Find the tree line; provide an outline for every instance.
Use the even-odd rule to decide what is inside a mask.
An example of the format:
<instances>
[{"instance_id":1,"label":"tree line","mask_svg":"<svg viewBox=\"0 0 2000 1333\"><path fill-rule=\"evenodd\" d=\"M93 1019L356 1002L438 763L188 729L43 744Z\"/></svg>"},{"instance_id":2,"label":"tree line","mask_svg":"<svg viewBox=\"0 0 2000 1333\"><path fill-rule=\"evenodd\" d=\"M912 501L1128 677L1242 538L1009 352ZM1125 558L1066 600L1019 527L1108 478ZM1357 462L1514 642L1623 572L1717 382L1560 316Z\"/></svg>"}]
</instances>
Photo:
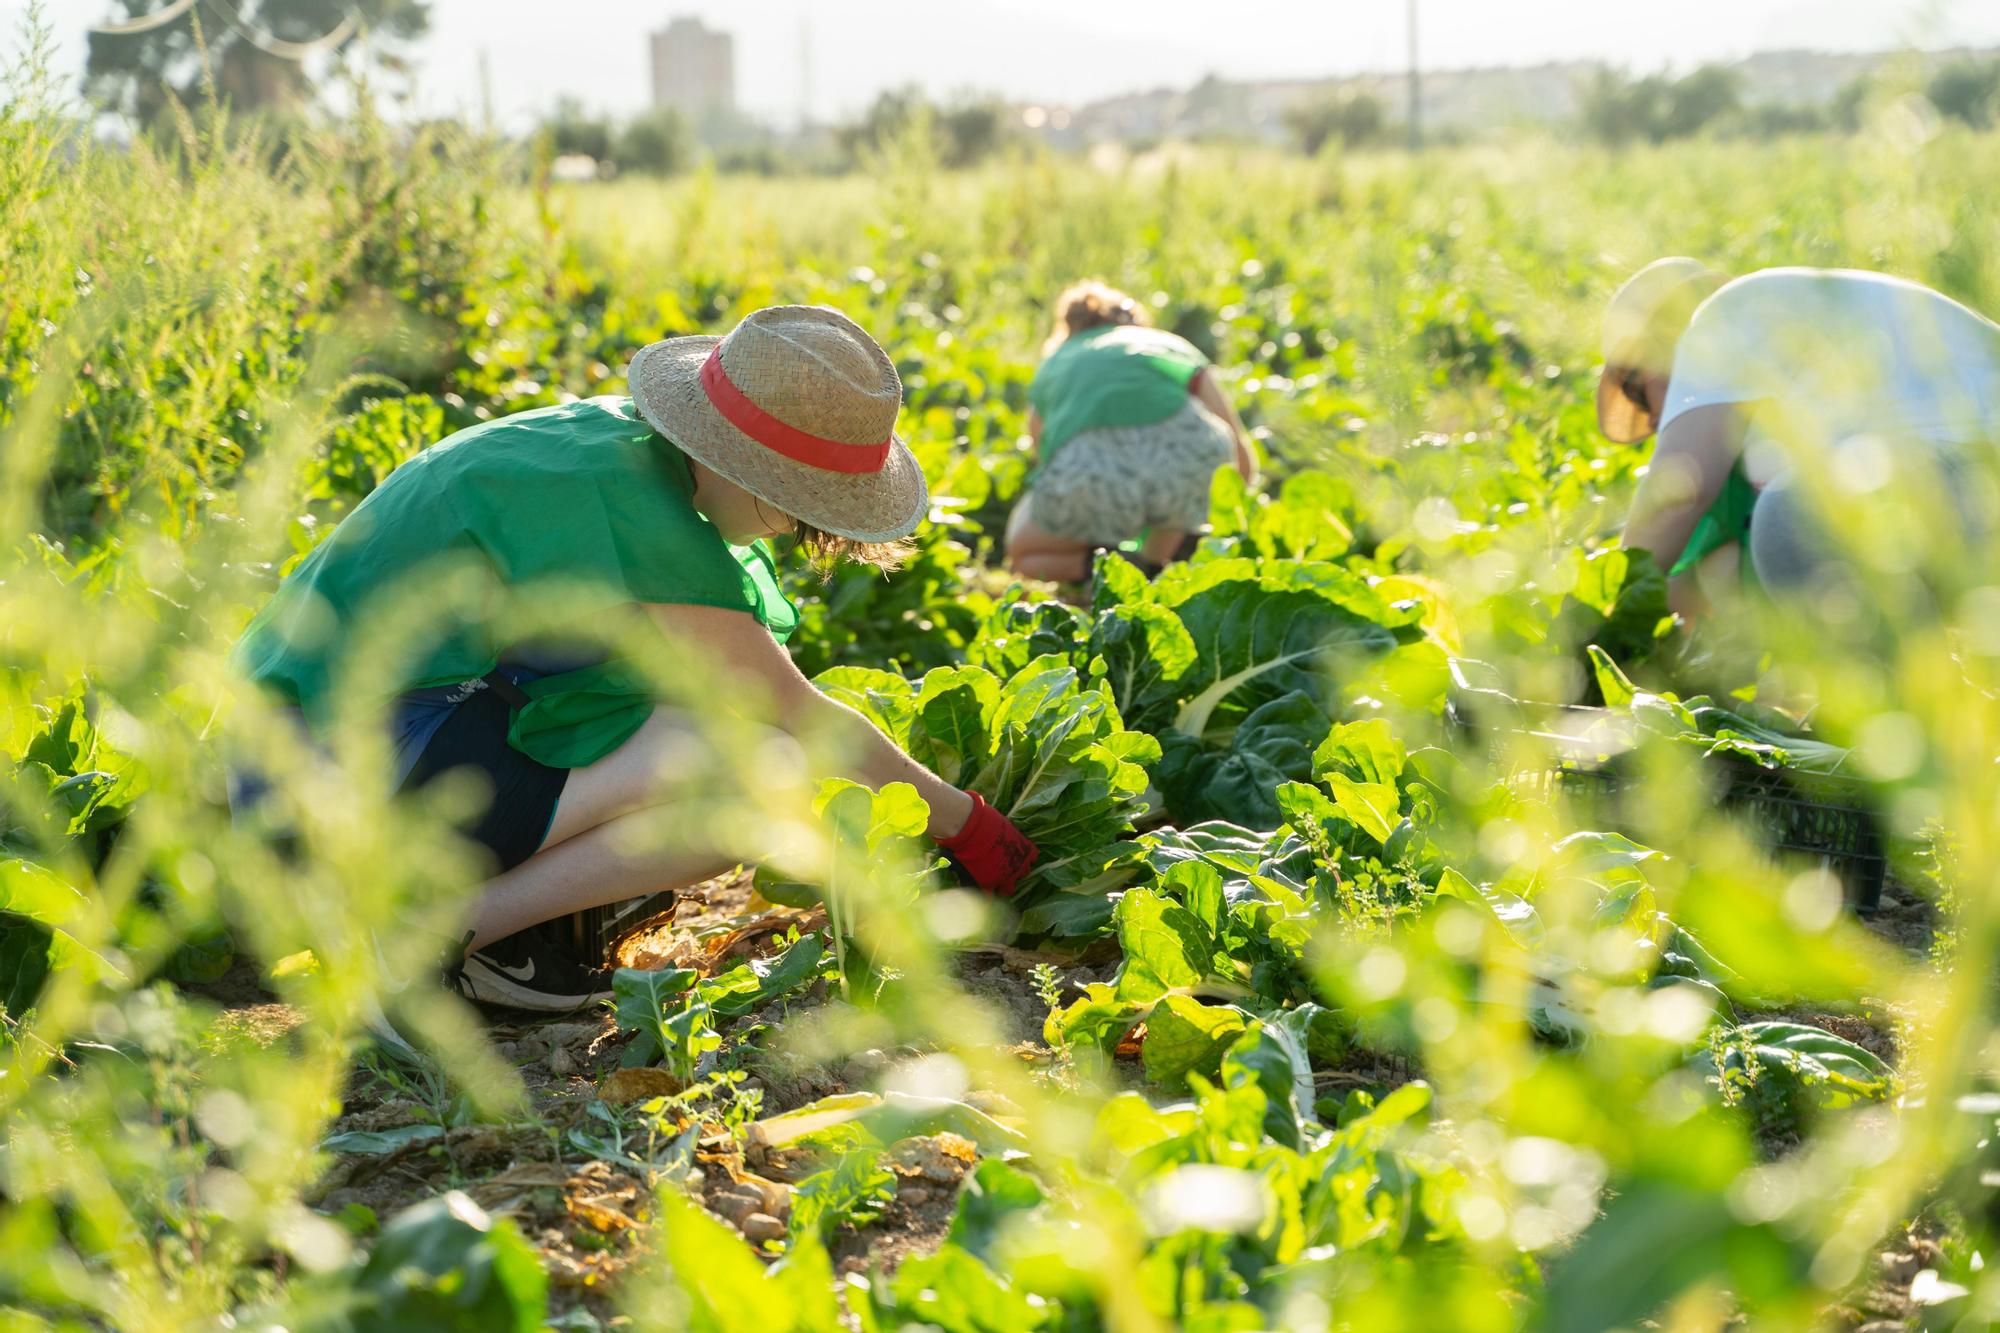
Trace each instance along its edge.
<instances>
[{"instance_id":1,"label":"tree line","mask_svg":"<svg viewBox=\"0 0 2000 1333\"><path fill-rule=\"evenodd\" d=\"M1825 102L1751 101L1740 70L1711 64L1682 75L1658 74L1639 76L1608 67L1597 69L1580 91L1574 128L1587 138L1612 146L1664 142L1707 134L1768 139L1782 134L1856 131L1881 88L1879 75L1859 75ZM1330 146L1357 147L1397 140L1404 131L1378 97L1353 88L1333 88L1289 106L1283 116L1295 145L1310 156ZM1921 92L1941 117L1981 129L2000 124L2000 59L1962 59L1940 66L1925 82Z\"/></svg>"},{"instance_id":2,"label":"tree line","mask_svg":"<svg viewBox=\"0 0 2000 1333\"><path fill-rule=\"evenodd\" d=\"M282 116L300 114L316 97L324 70L349 60L392 73L408 73L408 48L430 30L432 0L197 0L163 23L149 21L173 10L164 0L114 0L128 31L91 33L85 91L95 105L150 124L171 106L213 96L237 108ZM590 112L573 99L557 103L541 126L541 141L553 155L586 158L618 172L672 176L709 154L723 171L845 170L893 148L921 152L943 167L971 166L1027 139L1028 132L998 97L967 96L936 103L912 86L881 93L860 117L787 139L740 113L720 109L692 120L669 107L652 109L621 120ZM1740 71L1711 64L1677 76L1599 68L1579 92L1575 129L1609 146L1664 142L1706 134L1747 137L1857 129L1878 86L1864 74L1825 103L1782 103L1750 100ZM1307 153L1385 143L1403 132L1380 99L1362 90L1335 87L1293 103L1282 115L1293 144ZM1940 116L1980 129L2000 123L2000 59L1961 59L1934 70L1922 90ZM1189 94L1190 106L1226 103L1229 86L1210 78Z\"/></svg>"}]
</instances>

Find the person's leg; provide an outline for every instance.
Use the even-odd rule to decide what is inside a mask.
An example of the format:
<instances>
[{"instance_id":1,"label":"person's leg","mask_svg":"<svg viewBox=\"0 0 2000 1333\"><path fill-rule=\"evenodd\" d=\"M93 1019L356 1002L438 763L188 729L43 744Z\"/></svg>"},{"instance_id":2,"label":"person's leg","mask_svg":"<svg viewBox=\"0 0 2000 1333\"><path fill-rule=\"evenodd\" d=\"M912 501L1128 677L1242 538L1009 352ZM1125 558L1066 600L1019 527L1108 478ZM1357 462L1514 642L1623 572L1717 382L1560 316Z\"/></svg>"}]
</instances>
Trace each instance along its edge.
<instances>
[{"instance_id":1,"label":"person's leg","mask_svg":"<svg viewBox=\"0 0 2000 1333\"><path fill-rule=\"evenodd\" d=\"M418 792L440 778L470 774L483 780L491 795L485 808L461 825L462 834L487 850L499 872L481 885L445 964L445 977L471 999L510 1007L552 1012L576 1008L608 994L603 908L616 903L651 914L668 908L672 891L722 872L743 857L742 851L720 852L715 836L692 830L706 801L716 758L684 714L658 708L632 737L598 763L574 770L546 766L507 744L510 710L490 688L463 700L427 743L404 781L404 791Z\"/></svg>"},{"instance_id":2,"label":"person's leg","mask_svg":"<svg viewBox=\"0 0 2000 1333\"><path fill-rule=\"evenodd\" d=\"M621 816L672 799L665 789L671 781L699 773L713 760L692 720L684 712L657 707L641 728L616 749L591 765L570 771L540 850L545 852L585 832L611 822Z\"/></svg>"},{"instance_id":3,"label":"person's leg","mask_svg":"<svg viewBox=\"0 0 2000 1333\"><path fill-rule=\"evenodd\" d=\"M1189 537L1203 528L1208 520L1214 476L1218 469L1229 464L1234 454L1234 438L1227 426L1199 402L1191 398L1177 415L1153 427L1126 446L1140 484L1135 507L1149 534L1140 555L1141 564L1156 569L1185 558L1195 546Z\"/></svg>"},{"instance_id":4,"label":"person's leg","mask_svg":"<svg viewBox=\"0 0 2000 1333\"><path fill-rule=\"evenodd\" d=\"M714 759L687 716L675 710L658 708L632 737L596 763L570 771L538 851L482 885L467 927L474 931L474 947L559 916L697 882L727 870L738 859L715 849L690 846L684 835L668 846L660 846L657 827L648 846L646 824L661 820L676 797L671 784L702 772Z\"/></svg>"},{"instance_id":5,"label":"person's leg","mask_svg":"<svg viewBox=\"0 0 2000 1333\"><path fill-rule=\"evenodd\" d=\"M1162 568L1179 557L1182 546L1189 534L1186 529L1170 524L1164 524L1151 528L1139 554L1139 560L1143 567Z\"/></svg>"},{"instance_id":6,"label":"person's leg","mask_svg":"<svg viewBox=\"0 0 2000 1333\"><path fill-rule=\"evenodd\" d=\"M1008 561L1016 573L1071 583L1087 582L1093 573L1095 550L1108 549L1140 534L1147 526L1139 505L1144 483L1133 475L1131 441L1146 428L1104 427L1082 432L1067 442L1049 463L1009 520Z\"/></svg>"},{"instance_id":7,"label":"person's leg","mask_svg":"<svg viewBox=\"0 0 2000 1333\"><path fill-rule=\"evenodd\" d=\"M1007 564L1011 571L1019 576L1059 582L1080 582L1090 575L1092 543L1051 533L1039 525L1033 517L1029 498L1024 497L1010 515L1005 539Z\"/></svg>"},{"instance_id":8,"label":"person's leg","mask_svg":"<svg viewBox=\"0 0 2000 1333\"><path fill-rule=\"evenodd\" d=\"M712 878L737 863L737 858L715 850L692 846L680 838L665 846L647 823L660 817L658 810L639 808L555 843L483 885L467 923L475 949L555 917Z\"/></svg>"}]
</instances>

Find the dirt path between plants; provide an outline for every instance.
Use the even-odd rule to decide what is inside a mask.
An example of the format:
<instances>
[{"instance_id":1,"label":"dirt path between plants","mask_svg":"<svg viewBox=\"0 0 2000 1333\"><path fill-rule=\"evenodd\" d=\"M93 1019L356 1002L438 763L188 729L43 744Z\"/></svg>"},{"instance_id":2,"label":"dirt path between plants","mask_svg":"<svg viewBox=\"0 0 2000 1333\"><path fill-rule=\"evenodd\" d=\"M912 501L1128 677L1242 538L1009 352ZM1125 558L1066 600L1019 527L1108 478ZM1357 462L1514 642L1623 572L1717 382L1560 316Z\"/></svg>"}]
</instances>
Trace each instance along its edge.
<instances>
[{"instance_id":1,"label":"dirt path between plants","mask_svg":"<svg viewBox=\"0 0 2000 1333\"><path fill-rule=\"evenodd\" d=\"M488 1211L512 1219L539 1252L552 1283L552 1317L582 1308L603 1321L613 1317L618 1284L648 1254L652 1191L646 1159L665 1139L634 1128L648 1100L678 1090L664 1070L620 1070L618 1061L627 1041L604 1011L556 1017L495 1011L487 1026L498 1054L516 1068L528 1098L528 1115L510 1126L471 1123L439 1075L366 1059L354 1070L329 1137L366 1150L338 1152L307 1200L361 1234L402 1208L452 1188L462 1190ZM707 976L779 952L786 931L824 925L823 915L774 907L755 896L746 873L700 884L683 895L674 912L621 941L618 962L640 968L690 967ZM898 1144L888 1162L896 1179L894 1197L870 1223L836 1231L828 1243L838 1272L891 1271L902 1259L934 1250L947 1232L960 1181L977 1159L965 1141L941 1135ZM898 1052L871 1051L830 1066L777 1058L740 1040L759 1014L725 1026L725 1056L735 1050L748 1074L740 1086L767 1116L867 1085ZM716 1134L695 1155L703 1203L755 1240L783 1229L787 1183L805 1164L762 1159L752 1171L734 1147ZM1055 1063L1040 1034L1047 1010L1032 973L1040 955L990 947L959 956L959 982L991 1007L1022 1060L1045 1070ZM1914 1230L1888 1244L1869 1283L1827 1313L1842 1326L1874 1332L1914 1326L1922 1308L1910 1301L1910 1282L1936 1260L1936 1237ZM191 990L221 1005L216 1028L266 1045L285 1040L304 1016L263 989L253 966L239 962L223 979ZM1931 948L1936 912L1918 896L1893 886L1867 928L1919 958ZM1407 1058L1358 1050L1341 1069L1321 1072L1319 1093L1337 1097L1356 1088L1391 1089L1421 1074ZM1776 1016L1827 1028L1894 1061L1897 1036L1884 1018L1795 1008ZM1102 952L1056 970L1064 1003L1115 970L1115 959ZM1116 1072L1129 1086L1141 1087L1135 1049L1122 1052ZM787 1006L795 1014L827 1001L823 981ZM1792 1145L1772 1143L1766 1149L1779 1156ZM625 1152L607 1154L623 1133Z\"/></svg>"}]
</instances>

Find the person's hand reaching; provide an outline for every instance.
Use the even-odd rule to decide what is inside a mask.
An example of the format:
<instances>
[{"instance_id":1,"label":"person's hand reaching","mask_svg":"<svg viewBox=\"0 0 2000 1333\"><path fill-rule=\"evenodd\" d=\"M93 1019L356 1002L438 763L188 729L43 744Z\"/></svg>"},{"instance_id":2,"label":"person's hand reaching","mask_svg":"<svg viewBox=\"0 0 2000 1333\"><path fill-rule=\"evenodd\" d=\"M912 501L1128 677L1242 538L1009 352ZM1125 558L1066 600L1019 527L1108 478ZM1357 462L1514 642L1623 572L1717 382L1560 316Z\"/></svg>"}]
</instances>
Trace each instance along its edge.
<instances>
[{"instance_id":1,"label":"person's hand reaching","mask_svg":"<svg viewBox=\"0 0 2000 1333\"><path fill-rule=\"evenodd\" d=\"M1020 880L1038 860L1039 850L1017 827L976 793L967 793L973 801L973 811L958 834L938 840L938 846L983 892L1002 897L1012 897Z\"/></svg>"}]
</instances>

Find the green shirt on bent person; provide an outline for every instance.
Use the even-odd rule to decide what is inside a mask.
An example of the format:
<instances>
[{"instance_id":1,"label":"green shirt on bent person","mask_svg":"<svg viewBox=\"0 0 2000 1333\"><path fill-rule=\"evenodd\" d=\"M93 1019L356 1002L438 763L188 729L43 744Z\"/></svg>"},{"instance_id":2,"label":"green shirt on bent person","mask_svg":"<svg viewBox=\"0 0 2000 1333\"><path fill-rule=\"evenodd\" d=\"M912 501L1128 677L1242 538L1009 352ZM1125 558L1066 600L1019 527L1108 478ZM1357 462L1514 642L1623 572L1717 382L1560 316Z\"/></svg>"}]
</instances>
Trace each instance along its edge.
<instances>
[{"instance_id":1,"label":"green shirt on bent person","mask_svg":"<svg viewBox=\"0 0 2000 1333\"><path fill-rule=\"evenodd\" d=\"M390 694L469 681L491 672L511 645L498 623L506 608L489 591L560 593L566 618L586 629L596 617L634 603L691 604L749 612L783 642L797 625L797 611L780 591L772 558L762 544L734 548L694 506L692 474L684 455L640 416L629 397L604 397L509 416L457 433L401 464L292 571L237 644L236 660L245 673L297 704L316 735L330 726L335 687L366 616L391 604L390 594L439 590L413 658L388 687ZM515 715L509 738L515 748L553 767L582 767L611 752L643 724L654 703L642 680L614 660L532 680L523 688L533 701ZM470 585L444 579L467 566L485 578ZM489 590L467 606L456 593L467 586Z\"/></svg>"},{"instance_id":2,"label":"green shirt on bent person","mask_svg":"<svg viewBox=\"0 0 2000 1333\"><path fill-rule=\"evenodd\" d=\"M1739 459L1733 466L1722 490L1698 521L1682 551L1668 571L1669 577L1676 577L1692 571L1711 553L1733 543L1746 547L1753 513L1759 493L1749 480ZM1739 567L1741 580L1748 587L1756 583L1753 567L1746 548L1740 554Z\"/></svg>"},{"instance_id":3,"label":"green shirt on bent person","mask_svg":"<svg viewBox=\"0 0 2000 1333\"><path fill-rule=\"evenodd\" d=\"M1108 325L1071 335L1039 366L1030 387L1029 400L1041 418L1040 457L1044 467L1062 446L1079 433L1104 427L1146 425L1172 418L1185 405L1193 380L1209 365L1206 357L1188 341L1167 331L1136 325Z\"/></svg>"}]
</instances>

